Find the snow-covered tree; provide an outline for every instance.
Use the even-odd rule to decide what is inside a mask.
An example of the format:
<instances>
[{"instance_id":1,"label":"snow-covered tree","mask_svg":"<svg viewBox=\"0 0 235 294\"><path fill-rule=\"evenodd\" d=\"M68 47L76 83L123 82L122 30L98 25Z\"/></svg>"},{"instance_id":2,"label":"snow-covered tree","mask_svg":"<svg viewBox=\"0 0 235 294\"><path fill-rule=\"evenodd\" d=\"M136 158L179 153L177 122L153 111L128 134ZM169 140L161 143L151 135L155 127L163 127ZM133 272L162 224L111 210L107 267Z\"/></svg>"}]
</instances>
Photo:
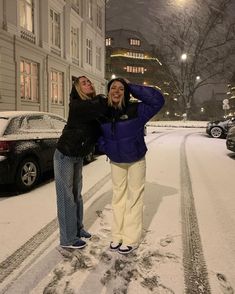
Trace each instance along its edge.
<instances>
[{"instance_id":1,"label":"snow-covered tree","mask_svg":"<svg viewBox=\"0 0 235 294\"><path fill-rule=\"evenodd\" d=\"M151 14L155 24L156 32L158 35L158 49L161 53L166 72L181 99L187 113L190 113L190 109L194 102L194 96L197 89L207 84L217 83L219 79L227 82L234 70L235 58L235 29L234 4L234 0L192 0L184 1L188 6L183 5L183 0L170 0L168 8L164 10L169 13L162 14L151 8Z\"/></svg>"}]
</instances>

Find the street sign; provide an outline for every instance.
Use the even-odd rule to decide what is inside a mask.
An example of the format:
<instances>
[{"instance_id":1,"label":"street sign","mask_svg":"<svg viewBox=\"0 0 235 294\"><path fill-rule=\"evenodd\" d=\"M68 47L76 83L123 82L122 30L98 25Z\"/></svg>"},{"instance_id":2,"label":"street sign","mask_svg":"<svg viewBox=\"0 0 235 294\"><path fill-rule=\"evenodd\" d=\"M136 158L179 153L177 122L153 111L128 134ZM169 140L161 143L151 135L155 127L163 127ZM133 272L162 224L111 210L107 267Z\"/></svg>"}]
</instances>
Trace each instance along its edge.
<instances>
[{"instance_id":1,"label":"street sign","mask_svg":"<svg viewBox=\"0 0 235 294\"><path fill-rule=\"evenodd\" d=\"M230 108L231 107L227 104L223 104L223 110L229 110Z\"/></svg>"},{"instance_id":2,"label":"street sign","mask_svg":"<svg viewBox=\"0 0 235 294\"><path fill-rule=\"evenodd\" d=\"M227 98L223 100L223 105L222 106L223 110L227 110L230 109L229 102L229 98L228 100Z\"/></svg>"}]
</instances>

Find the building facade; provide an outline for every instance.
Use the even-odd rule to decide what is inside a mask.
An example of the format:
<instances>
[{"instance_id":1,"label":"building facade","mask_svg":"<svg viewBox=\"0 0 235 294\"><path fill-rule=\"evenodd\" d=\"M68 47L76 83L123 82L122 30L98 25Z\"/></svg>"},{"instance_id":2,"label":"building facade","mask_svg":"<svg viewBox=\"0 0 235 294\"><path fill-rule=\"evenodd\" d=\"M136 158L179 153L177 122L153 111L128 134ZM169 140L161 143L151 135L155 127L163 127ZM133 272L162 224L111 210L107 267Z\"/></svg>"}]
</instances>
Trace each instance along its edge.
<instances>
[{"instance_id":1,"label":"building facade","mask_svg":"<svg viewBox=\"0 0 235 294\"><path fill-rule=\"evenodd\" d=\"M164 107L157 117L160 119L177 119L177 115L181 116L178 103L175 97L173 89L171 89L169 81L166 78L161 61L158 58L155 47L147 42L147 41L141 33L136 31L124 29L118 29L114 30L106 31L106 37L105 41L106 49L106 79L109 80L114 77L122 77L127 79L134 83L143 84L153 86L161 90L165 97L166 102Z\"/></svg>"},{"instance_id":2,"label":"building facade","mask_svg":"<svg viewBox=\"0 0 235 294\"><path fill-rule=\"evenodd\" d=\"M137 83L143 83L151 85L156 85L159 80L161 73L161 63L158 59L153 52L153 48L146 40L141 33L132 30L120 29L109 31L106 32L106 78L110 79L113 75L128 78Z\"/></svg>"},{"instance_id":3,"label":"building facade","mask_svg":"<svg viewBox=\"0 0 235 294\"><path fill-rule=\"evenodd\" d=\"M0 0L0 111L13 110L31 110L51 112L67 117L68 111L69 95L74 78L85 74L94 83L97 93L105 93L105 0Z\"/></svg>"}]
</instances>

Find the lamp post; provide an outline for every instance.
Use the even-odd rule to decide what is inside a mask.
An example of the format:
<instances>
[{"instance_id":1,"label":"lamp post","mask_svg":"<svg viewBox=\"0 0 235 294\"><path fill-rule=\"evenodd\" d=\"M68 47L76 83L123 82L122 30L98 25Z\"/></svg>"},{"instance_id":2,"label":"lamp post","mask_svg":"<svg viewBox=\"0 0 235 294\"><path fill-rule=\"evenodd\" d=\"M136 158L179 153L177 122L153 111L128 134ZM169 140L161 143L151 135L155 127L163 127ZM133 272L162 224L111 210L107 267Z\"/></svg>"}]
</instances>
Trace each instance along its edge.
<instances>
[{"instance_id":1,"label":"lamp post","mask_svg":"<svg viewBox=\"0 0 235 294\"><path fill-rule=\"evenodd\" d=\"M194 93L201 82L201 77L194 66L196 55L192 53L182 52L180 56L181 66L180 65L181 73L180 91L184 102L186 115L186 119L190 118L190 112L192 105Z\"/></svg>"},{"instance_id":2,"label":"lamp post","mask_svg":"<svg viewBox=\"0 0 235 294\"><path fill-rule=\"evenodd\" d=\"M187 54L185 53L184 52L181 56L181 60L184 61L186 61L187 57Z\"/></svg>"}]
</instances>

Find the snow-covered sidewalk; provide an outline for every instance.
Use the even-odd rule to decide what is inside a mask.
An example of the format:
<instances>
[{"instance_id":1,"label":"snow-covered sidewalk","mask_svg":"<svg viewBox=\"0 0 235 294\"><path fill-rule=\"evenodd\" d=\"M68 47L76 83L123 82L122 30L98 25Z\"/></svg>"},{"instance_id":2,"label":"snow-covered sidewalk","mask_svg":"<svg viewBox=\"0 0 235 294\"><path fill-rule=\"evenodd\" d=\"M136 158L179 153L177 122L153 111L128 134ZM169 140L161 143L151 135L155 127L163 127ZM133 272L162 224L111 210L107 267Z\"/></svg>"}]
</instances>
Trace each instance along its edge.
<instances>
[{"instance_id":1,"label":"snow-covered sidewalk","mask_svg":"<svg viewBox=\"0 0 235 294\"><path fill-rule=\"evenodd\" d=\"M179 175L176 171L179 167L179 161L169 136L169 144L163 147L160 139L158 143L158 150L156 154L156 144L153 148L150 143L147 158L147 175L144 210L144 230L143 239L138 249L126 256L108 250L110 239L110 228L112 219L111 200L112 195L111 188L111 181L107 183L106 188L99 192L90 204L86 204L86 217L92 212L96 214L96 219L89 229L94 234L87 247L82 250L77 250L73 252L56 247L64 259L56 267L31 293L36 294L42 293L46 294L53 293L80 293L84 294L103 293L109 294L114 293L118 294L157 293L173 293L182 294L184 290L184 279L182 255L180 212L180 190ZM156 134L148 135L148 141L155 140ZM97 206L98 199L103 199L104 207L101 200ZM166 163L165 153L169 159ZM180 145L180 140L176 143Z\"/></svg>"}]
</instances>

